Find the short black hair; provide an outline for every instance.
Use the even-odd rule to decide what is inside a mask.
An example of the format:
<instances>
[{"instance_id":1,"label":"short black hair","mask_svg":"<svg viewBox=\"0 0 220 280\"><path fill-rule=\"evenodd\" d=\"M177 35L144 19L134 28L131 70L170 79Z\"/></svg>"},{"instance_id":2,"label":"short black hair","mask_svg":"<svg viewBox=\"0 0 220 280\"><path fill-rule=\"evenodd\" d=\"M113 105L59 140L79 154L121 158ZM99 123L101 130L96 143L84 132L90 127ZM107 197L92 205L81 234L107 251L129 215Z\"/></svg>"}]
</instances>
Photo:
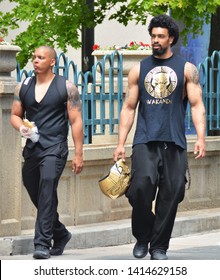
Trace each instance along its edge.
<instances>
[{"instance_id":1,"label":"short black hair","mask_svg":"<svg viewBox=\"0 0 220 280\"><path fill-rule=\"evenodd\" d=\"M163 15L159 15L152 18L148 27L148 31L151 37L152 33L152 29L155 27L159 27L168 29L169 36L175 37L171 45L172 46L174 46L177 42L179 38L179 28L178 26L173 19L169 16L165 14L161 14Z\"/></svg>"}]
</instances>

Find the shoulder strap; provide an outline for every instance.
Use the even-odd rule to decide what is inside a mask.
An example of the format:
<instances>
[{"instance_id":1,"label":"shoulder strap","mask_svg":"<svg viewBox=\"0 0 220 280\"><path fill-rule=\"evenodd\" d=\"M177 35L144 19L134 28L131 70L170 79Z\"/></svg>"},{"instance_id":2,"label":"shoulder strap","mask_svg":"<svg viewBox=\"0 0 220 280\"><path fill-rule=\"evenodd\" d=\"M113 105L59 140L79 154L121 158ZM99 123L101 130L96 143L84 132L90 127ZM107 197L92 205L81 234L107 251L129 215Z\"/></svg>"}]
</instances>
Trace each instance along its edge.
<instances>
[{"instance_id":1,"label":"shoulder strap","mask_svg":"<svg viewBox=\"0 0 220 280\"><path fill-rule=\"evenodd\" d=\"M67 97L66 82L66 78L62 76L58 75L57 74L57 78L56 82L57 88L62 100L63 100L64 105L68 104L67 103Z\"/></svg>"},{"instance_id":2,"label":"shoulder strap","mask_svg":"<svg viewBox=\"0 0 220 280\"><path fill-rule=\"evenodd\" d=\"M66 82L66 78L63 76L57 75L56 86L57 84L57 89L63 102L64 107L65 111L65 119L68 120L67 105L67 95Z\"/></svg>"},{"instance_id":3,"label":"shoulder strap","mask_svg":"<svg viewBox=\"0 0 220 280\"><path fill-rule=\"evenodd\" d=\"M27 77L23 82L20 89L19 93L19 97L22 103L23 103L23 102L25 95L29 88L33 80L35 80L35 76L30 76L32 77Z\"/></svg>"}]
</instances>

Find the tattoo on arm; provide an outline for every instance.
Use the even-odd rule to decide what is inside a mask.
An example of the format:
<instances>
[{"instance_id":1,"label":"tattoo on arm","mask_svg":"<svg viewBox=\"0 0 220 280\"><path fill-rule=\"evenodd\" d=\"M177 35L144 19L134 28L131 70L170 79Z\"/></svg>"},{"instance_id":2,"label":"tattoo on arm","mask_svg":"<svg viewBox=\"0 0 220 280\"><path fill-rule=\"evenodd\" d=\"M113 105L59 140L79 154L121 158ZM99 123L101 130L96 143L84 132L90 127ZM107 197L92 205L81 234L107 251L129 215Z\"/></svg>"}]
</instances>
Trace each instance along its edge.
<instances>
[{"instance_id":1,"label":"tattoo on arm","mask_svg":"<svg viewBox=\"0 0 220 280\"><path fill-rule=\"evenodd\" d=\"M70 107L68 107L72 110L76 110L81 111L82 107L81 104L80 95L78 90L76 86L69 82L68 81L67 86L68 102Z\"/></svg>"},{"instance_id":2,"label":"tattoo on arm","mask_svg":"<svg viewBox=\"0 0 220 280\"><path fill-rule=\"evenodd\" d=\"M20 96L14 95L14 100L17 101L21 101L19 97Z\"/></svg>"},{"instance_id":3,"label":"tattoo on arm","mask_svg":"<svg viewBox=\"0 0 220 280\"><path fill-rule=\"evenodd\" d=\"M192 82L193 83L199 87L201 90L201 87L199 79L199 72L197 68L195 68L197 67L193 65L192 72L191 76Z\"/></svg>"},{"instance_id":4,"label":"tattoo on arm","mask_svg":"<svg viewBox=\"0 0 220 280\"><path fill-rule=\"evenodd\" d=\"M14 101L18 101L21 102L19 94L20 88L20 84L19 84L15 87L14 100Z\"/></svg>"},{"instance_id":5,"label":"tattoo on arm","mask_svg":"<svg viewBox=\"0 0 220 280\"><path fill-rule=\"evenodd\" d=\"M191 69L191 78L193 83L198 84L199 84L199 73L197 68L193 65L193 67Z\"/></svg>"}]
</instances>

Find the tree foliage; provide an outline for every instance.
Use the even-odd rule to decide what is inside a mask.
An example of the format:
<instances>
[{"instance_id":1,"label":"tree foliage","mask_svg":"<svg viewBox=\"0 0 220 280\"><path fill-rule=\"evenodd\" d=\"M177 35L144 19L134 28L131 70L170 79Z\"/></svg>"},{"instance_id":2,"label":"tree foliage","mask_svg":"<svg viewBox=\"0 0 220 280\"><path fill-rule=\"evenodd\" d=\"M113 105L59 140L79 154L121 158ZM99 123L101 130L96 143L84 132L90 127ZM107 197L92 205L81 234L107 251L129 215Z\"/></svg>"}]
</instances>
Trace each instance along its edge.
<instances>
[{"instance_id":1,"label":"tree foliage","mask_svg":"<svg viewBox=\"0 0 220 280\"><path fill-rule=\"evenodd\" d=\"M92 28L101 23L105 18L114 19L126 26L131 20L144 25L146 23L148 15L155 15L171 11L172 16L177 20L182 22L185 27L181 33L184 42L186 42L186 37L188 33L197 34L201 34L203 24L210 22L211 16L220 5L220 0L161 0L120 0L98 0L96 1L87 0L8 0L16 5L10 12L0 12L0 27L7 30L19 28L21 22L26 23L27 29L19 34L12 43L21 46L22 50L19 54L18 59L23 66L32 55L32 51L38 46L48 44L52 46L57 47L66 52L68 45L78 49L81 45L81 27Z\"/></svg>"}]
</instances>

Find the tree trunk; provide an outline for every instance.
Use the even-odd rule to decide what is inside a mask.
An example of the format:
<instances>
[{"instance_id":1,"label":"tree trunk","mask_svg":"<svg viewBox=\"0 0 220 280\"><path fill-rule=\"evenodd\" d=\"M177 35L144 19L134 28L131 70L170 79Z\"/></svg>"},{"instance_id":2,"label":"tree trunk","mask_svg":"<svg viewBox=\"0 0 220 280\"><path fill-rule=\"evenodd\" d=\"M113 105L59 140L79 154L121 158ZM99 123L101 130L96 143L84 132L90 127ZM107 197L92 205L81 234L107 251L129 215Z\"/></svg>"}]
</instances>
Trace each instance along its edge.
<instances>
[{"instance_id":1,"label":"tree trunk","mask_svg":"<svg viewBox=\"0 0 220 280\"><path fill-rule=\"evenodd\" d=\"M218 52L220 49L220 30L219 26L220 20L220 7L218 7L215 14L211 16L211 23L210 36L210 40L208 54L210 56L212 55L213 51L217 50ZM220 135L220 130L214 130L212 131L208 131L208 135L212 136L216 136ZM215 93L217 89L216 82L216 74L214 77L215 80L214 85L214 91ZM214 107L217 108L217 106Z\"/></svg>"},{"instance_id":2,"label":"tree trunk","mask_svg":"<svg viewBox=\"0 0 220 280\"><path fill-rule=\"evenodd\" d=\"M210 38L210 42L209 46L208 55L211 56L214 50L220 50L220 30L219 26L220 20L220 7L218 7L215 14L211 16L211 23Z\"/></svg>"}]
</instances>

